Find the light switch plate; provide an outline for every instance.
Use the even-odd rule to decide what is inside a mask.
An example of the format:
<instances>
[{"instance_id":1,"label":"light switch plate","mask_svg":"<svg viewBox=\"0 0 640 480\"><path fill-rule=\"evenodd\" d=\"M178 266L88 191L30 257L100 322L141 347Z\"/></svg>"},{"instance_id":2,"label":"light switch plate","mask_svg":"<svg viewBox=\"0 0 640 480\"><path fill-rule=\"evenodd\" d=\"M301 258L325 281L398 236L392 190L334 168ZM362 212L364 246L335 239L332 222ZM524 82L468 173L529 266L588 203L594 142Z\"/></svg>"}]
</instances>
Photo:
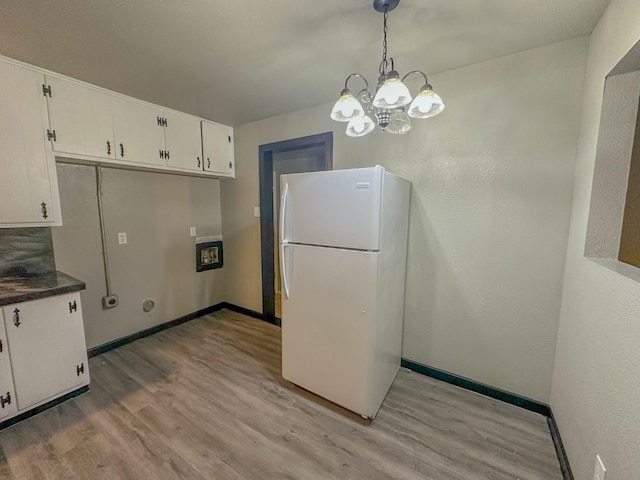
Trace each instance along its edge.
<instances>
[{"instance_id":1,"label":"light switch plate","mask_svg":"<svg viewBox=\"0 0 640 480\"><path fill-rule=\"evenodd\" d=\"M260 218L260 207L254 207L253 212L254 217L259 218Z\"/></svg>"},{"instance_id":2,"label":"light switch plate","mask_svg":"<svg viewBox=\"0 0 640 480\"><path fill-rule=\"evenodd\" d=\"M601 459L598 454L597 456L596 454L596 464L594 473L593 480L605 480L606 472L606 470Z\"/></svg>"},{"instance_id":3,"label":"light switch plate","mask_svg":"<svg viewBox=\"0 0 640 480\"><path fill-rule=\"evenodd\" d=\"M118 242L120 245L125 244L127 244L127 234L125 233L118 233Z\"/></svg>"},{"instance_id":4,"label":"light switch plate","mask_svg":"<svg viewBox=\"0 0 640 480\"><path fill-rule=\"evenodd\" d=\"M197 233L196 232L196 227L190 227L190 236L192 237L196 237Z\"/></svg>"}]
</instances>

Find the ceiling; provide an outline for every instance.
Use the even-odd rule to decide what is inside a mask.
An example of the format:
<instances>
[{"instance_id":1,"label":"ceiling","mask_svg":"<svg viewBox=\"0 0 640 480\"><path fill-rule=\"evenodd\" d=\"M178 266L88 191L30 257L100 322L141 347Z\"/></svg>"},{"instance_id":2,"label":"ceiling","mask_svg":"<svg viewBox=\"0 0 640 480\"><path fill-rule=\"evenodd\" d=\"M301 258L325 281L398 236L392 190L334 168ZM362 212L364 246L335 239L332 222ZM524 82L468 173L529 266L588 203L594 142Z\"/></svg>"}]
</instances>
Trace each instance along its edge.
<instances>
[{"instance_id":1,"label":"ceiling","mask_svg":"<svg viewBox=\"0 0 640 480\"><path fill-rule=\"evenodd\" d=\"M374 11L370 0L58 0L0 0L0 50L1 54L148 101L234 126L336 99L346 76L357 71L375 83L382 47L382 15ZM389 16L389 53L400 73L416 69L432 74L516 52L589 34L610 0L403 0Z\"/></svg>"}]
</instances>

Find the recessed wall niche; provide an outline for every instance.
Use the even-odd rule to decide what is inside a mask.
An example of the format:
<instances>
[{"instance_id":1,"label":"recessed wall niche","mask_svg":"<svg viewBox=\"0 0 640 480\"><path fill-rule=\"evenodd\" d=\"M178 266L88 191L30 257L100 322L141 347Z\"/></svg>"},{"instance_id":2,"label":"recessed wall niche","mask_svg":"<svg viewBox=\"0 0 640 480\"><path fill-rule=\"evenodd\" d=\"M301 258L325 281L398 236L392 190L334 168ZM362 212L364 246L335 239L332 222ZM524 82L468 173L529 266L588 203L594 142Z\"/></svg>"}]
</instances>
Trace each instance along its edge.
<instances>
[{"instance_id":1,"label":"recessed wall niche","mask_svg":"<svg viewBox=\"0 0 640 480\"><path fill-rule=\"evenodd\" d=\"M640 97L640 42L638 42L618 63L606 77L600 121L585 250L585 256L611 267L620 262L627 264L614 269L635 279L640 280L640 120L638 116Z\"/></svg>"}]
</instances>

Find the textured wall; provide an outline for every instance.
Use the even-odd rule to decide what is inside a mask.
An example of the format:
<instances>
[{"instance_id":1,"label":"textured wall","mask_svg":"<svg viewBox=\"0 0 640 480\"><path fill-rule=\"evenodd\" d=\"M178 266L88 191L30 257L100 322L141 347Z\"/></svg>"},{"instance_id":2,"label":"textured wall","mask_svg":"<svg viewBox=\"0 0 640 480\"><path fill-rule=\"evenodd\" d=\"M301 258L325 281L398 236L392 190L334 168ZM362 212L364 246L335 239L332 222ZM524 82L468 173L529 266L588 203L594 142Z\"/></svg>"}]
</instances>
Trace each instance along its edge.
<instances>
[{"instance_id":1,"label":"textured wall","mask_svg":"<svg viewBox=\"0 0 640 480\"><path fill-rule=\"evenodd\" d=\"M227 301L261 311L259 219L252 217L252 207L258 205L258 145L334 129L334 169L378 165L413 181L412 191L403 355L414 360L543 401L548 401L559 310L587 46L586 37L446 72L430 79L447 104L447 110L438 117L423 122L415 121L413 130L403 138L377 132L360 139L345 137L343 125L329 120L330 103L238 127L235 131L237 179L221 185L223 220L229 265Z\"/></svg>"},{"instance_id":2,"label":"textured wall","mask_svg":"<svg viewBox=\"0 0 640 480\"><path fill-rule=\"evenodd\" d=\"M189 226L196 226L199 237L221 234L219 180L103 168L103 202L112 289L119 297L120 306L103 311L100 300L106 291L102 260L94 167L78 165L57 164L64 226L52 228L57 268L86 282L87 290L82 292L84 321L88 347L92 347L176 318L223 301L223 278L225 269L196 273L195 268L195 238L190 237ZM142 311L142 301L147 298L155 299L156 307L150 314ZM119 232L127 232L128 243L120 246L116 238Z\"/></svg>"},{"instance_id":3,"label":"textured wall","mask_svg":"<svg viewBox=\"0 0 640 480\"><path fill-rule=\"evenodd\" d=\"M606 480L628 480L640 478L640 381L640 270L614 261L597 263L583 257L587 226L605 77L618 62L640 38L640 3L636 0L613 0L591 36L575 182L575 189L567 254L565 280L552 387L551 404L577 480L592 479L596 454L600 454L608 470Z\"/></svg>"}]
</instances>

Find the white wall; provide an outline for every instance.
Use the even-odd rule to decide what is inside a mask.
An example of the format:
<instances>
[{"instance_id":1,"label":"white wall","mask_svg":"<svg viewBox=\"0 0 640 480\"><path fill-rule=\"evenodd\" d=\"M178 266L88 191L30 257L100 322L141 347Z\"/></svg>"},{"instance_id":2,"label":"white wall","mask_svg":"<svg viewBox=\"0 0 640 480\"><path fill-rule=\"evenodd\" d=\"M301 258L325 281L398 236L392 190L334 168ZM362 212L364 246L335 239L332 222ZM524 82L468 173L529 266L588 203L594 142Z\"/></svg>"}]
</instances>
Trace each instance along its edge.
<instances>
[{"instance_id":1,"label":"white wall","mask_svg":"<svg viewBox=\"0 0 640 480\"><path fill-rule=\"evenodd\" d=\"M253 207L259 205L258 168L258 146L262 144L334 130L334 169L380 164L413 182L412 192L403 356L410 359L539 400L548 402L559 309L587 47L586 37L454 70L429 78L448 107L442 115L427 121L415 121L413 130L402 138L378 132L357 140L344 136L344 126L328 119L331 103L241 126L235 129L237 180L220 184L228 270L226 300L260 312L261 308L259 219L252 217Z\"/></svg>"},{"instance_id":2,"label":"white wall","mask_svg":"<svg viewBox=\"0 0 640 480\"><path fill-rule=\"evenodd\" d=\"M221 234L219 180L103 168L103 203L112 289L119 298L119 307L102 310L101 299L106 293L100 237L94 166L58 164L57 168L64 226L51 228L57 269L85 281L87 289L81 293L87 345L90 348L216 304L224 300L224 269L198 273L195 269L195 238L190 237L189 227L195 225L200 236ZM142 301L147 298L155 299L156 308L147 314L142 309ZM116 237L119 232L127 232L128 243L120 246Z\"/></svg>"},{"instance_id":3,"label":"white wall","mask_svg":"<svg viewBox=\"0 0 640 480\"><path fill-rule=\"evenodd\" d=\"M608 470L606 480L632 480L640 477L640 283L583 257L605 76L640 38L640 3L636 0L613 0L591 36L575 181L575 188L566 263L563 298L552 386L551 402L576 480L592 479L596 453L600 454Z\"/></svg>"}]
</instances>

